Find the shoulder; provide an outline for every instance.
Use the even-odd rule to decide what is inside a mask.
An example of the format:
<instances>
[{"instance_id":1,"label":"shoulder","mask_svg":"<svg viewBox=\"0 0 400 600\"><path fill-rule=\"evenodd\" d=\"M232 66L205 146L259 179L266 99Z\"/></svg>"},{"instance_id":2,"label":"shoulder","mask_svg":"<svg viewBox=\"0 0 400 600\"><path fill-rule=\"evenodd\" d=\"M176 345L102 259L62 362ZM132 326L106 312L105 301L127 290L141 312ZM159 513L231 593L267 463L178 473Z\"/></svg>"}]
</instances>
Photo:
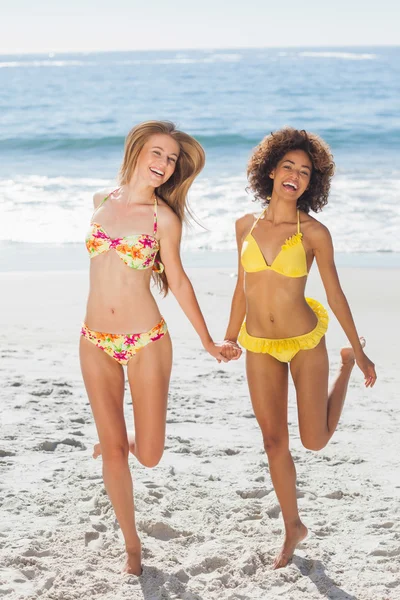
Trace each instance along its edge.
<instances>
[{"instance_id":1,"label":"shoulder","mask_svg":"<svg viewBox=\"0 0 400 600\"><path fill-rule=\"evenodd\" d=\"M256 219L256 215L252 213L249 213L236 220L235 225L237 237L241 237L247 235L254 223Z\"/></svg>"},{"instance_id":2,"label":"shoulder","mask_svg":"<svg viewBox=\"0 0 400 600\"><path fill-rule=\"evenodd\" d=\"M93 196L93 204L95 209L97 209L101 203L113 190L111 189L103 189L95 192Z\"/></svg>"},{"instance_id":3,"label":"shoulder","mask_svg":"<svg viewBox=\"0 0 400 600\"><path fill-rule=\"evenodd\" d=\"M312 244L314 246L319 246L322 244L332 244L332 240L331 235L328 228L323 224L315 218L311 216L306 213L300 212L300 224L302 233L305 234Z\"/></svg>"},{"instance_id":4,"label":"shoulder","mask_svg":"<svg viewBox=\"0 0 400 600\"><path fill-rule=\"evenodd\" d=\"M182 224L179 218L169 205L164 201L157 197L157 213L159 226L166 232L178 232L182 230Z\"/></svg>"}]
</instances>

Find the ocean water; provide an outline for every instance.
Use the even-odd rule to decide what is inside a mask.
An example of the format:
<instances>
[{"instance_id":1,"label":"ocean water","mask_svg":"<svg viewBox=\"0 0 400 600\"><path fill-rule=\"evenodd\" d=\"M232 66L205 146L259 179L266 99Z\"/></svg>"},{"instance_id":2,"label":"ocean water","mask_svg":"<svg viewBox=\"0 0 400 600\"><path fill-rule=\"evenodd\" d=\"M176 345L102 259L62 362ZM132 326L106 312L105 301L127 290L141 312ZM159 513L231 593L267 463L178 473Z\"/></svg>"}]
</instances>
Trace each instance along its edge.
<instances>
[{"instance_id":1,"label":"ocean water","mask_svg":"<svg viewBox=\"0 0 400 600\"><path fill-rule=\"evenodd\" d=\"M331 146L337 167L329 204L318 216L331 230L336 250L342 253L400 253L400 48L314 49L284 49L106 53L0 56L0 247L17 249L23 243L33 245L74 244L83 241L92 209L92 195L97 189L113 185L121 160L125 135L134 124L147 119L170 119L205 145L207 166L190 191L190 205L205 228L195 227L185 236L184 248L188 251L230 251L235 249L234 220L246 212L257 212L258 207L246 191L246 164L254 146L269 132L288 124L320 134Z\"/></svg>"}]
</instances>

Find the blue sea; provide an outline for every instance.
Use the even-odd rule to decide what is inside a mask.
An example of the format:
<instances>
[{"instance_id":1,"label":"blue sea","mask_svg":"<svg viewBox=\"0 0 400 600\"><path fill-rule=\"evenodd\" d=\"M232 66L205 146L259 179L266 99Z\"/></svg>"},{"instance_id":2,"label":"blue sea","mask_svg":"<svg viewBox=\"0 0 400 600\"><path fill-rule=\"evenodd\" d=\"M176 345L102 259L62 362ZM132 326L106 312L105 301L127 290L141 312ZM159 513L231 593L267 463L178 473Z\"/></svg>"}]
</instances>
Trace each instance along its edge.
<instances>
[{"instance_id":1,"label":"blue sea","mask_svg":"<svg viewBox=\"0 0 400 600\"><path fill-rule=\"evenodd\" d=\"M287 124L318 133L331 145L337 167L329 204L318 217L330 228L338 254L377 256L387 263L388 253L400 253L400 48L322 48L130 52L0 56L0 248L25 256L44 246L50 250L83 242L91 212L93 191L114 184L121 160L125 135L134 124L147 119L169 119L196 137L206 148L207 166L192 188L189 199L192 209L204 227L195 226L185 237L184 250L197 253L199 265L211 249L217 254L235 250L234 220L246 212L257 212L258 207L246 191L246 165L253 148L268 133Z\"/></svg>"}]
</instances>

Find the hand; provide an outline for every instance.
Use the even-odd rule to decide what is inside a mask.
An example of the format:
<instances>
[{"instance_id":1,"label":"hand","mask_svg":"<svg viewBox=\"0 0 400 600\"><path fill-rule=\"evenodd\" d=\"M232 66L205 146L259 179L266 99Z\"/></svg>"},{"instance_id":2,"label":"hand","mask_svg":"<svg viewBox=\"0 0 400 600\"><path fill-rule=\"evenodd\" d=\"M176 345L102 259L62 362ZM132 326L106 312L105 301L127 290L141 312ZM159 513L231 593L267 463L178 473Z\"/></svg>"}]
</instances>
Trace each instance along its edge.
<instances>
[{"instance_id":1,"label":"hand","mask_svg":"<svg viewBox=\"0 0 400 600\"><path fill-rule=\"evenodd\" d=\"M365 382L365 387L373 387L376 381L377 377L374 364L366 355L363 351L356 357L356 362L358 366L364 374Z\"/></svg>"},{"instance_id":2,"label":"hand","mask_svg":"<svg viewBox=\"0 0 400 600\"><path fill-rule=\"evenodd\" d=\"M219 343L215 343L212 341L205 345L204 346L205 350L219 362L217 363L225 362L229 362L229 359L224 356L221 352L221 350L223 346L223 344Z\"/></svg>"},{"instance_id":3,"label":"hand","mask_svg":"<svg viewBox=\"0 0 400 600\"><path fill-rule=\"evenodd\" d=\"M242 353L242 349L238 345L237 343L230 340L224 340L221 352L221 354L230 360L235 360L239 359Z\"/></svg>"}]
</instances>

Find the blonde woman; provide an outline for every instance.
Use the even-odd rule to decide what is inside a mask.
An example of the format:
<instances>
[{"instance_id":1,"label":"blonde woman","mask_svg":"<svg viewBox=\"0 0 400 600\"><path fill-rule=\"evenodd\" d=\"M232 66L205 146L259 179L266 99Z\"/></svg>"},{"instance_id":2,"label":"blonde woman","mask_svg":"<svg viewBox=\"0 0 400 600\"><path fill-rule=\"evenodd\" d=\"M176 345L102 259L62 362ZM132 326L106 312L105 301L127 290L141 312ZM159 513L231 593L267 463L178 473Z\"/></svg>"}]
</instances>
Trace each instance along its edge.
<instances>
[{"instance_id":1,"label":"blonde woman","mask_svg":"<svg viewBox=\"0 0 400 600\"><path fill-rule=\"evenodd\" d=\"M205 156L200 143L168 122L149 121L134 127L127 136L124 156L120 172L120 186L110 193L96 193L94 197L94 212L86 241L90 257L90 288L86 314L80 341L80 356L82 373L97 428L100 443L95 446L95 456L102 454L104 483L125 540L126 558L123 572L141 575L141 546L135 524L134 503L131 474L128 464L129 450L144 466L153 467L161 460L164 446L168 389L172 364L172 348L168 329L150 289L152 273L164 294L171 290L199 336L203 347L218 361L227 361L221 354L222 346L214 343L209 333L191 284L181 265L180 252L182 225L187 212L186 197L191 185L204 166ZM127 375L133 402L135 437L128 438L123 412L124 378L123 365L127 365Z\"/></svg>"}]
</instances>

